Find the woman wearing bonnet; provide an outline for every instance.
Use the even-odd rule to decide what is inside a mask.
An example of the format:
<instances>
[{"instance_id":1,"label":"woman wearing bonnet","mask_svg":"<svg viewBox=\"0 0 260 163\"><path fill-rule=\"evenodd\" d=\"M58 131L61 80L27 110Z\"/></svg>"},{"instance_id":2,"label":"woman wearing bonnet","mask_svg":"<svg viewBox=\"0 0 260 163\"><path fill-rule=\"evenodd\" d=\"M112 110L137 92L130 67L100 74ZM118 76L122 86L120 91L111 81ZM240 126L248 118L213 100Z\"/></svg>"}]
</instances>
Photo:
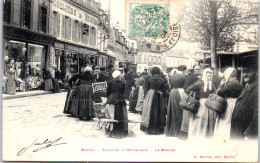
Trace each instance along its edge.
<instances>
[{"instance_id":1,"label":"woman wearing bonnet","mask_svg":"<svg viewBox=\"0 0 260 163\"><path fill-rule=\"evenodd\" d=\"M239 82L236 76L237 76L237 70L234 68L227 68L224 72L224 78L221 82L218 88L219 89L217 93L220 97L221 96L227 100L227 108L225 112L217 115L215 129L214 134L214 138L219 138L224 139L226 140L230 138L231 121L232 115L235 105L237 99L241 93L241 92L243 88L241 84Z\"/></svg>"},{"instance_id":2,"label":"woman wearing bonnet","mask_svg":"<svg viewBox=\"0 0 260 163\"><path fill-rule=\"evenodd\" d=\"M128 135L128 119L127 114L126 103L124 98L125 84L126 83L122 82L120 78L121 74L119 70L115 70L112 74L113 79L112 79L108 81L107 92L106 113L107 118L116 120L119 122L117 123L109 123L106 127L106 133L109 137L118 138L122 138Z\"/></svg>"},{"instance_id":3,"label":"woman wearing bonnet","mask_svg":"<svg viewBox=\"0 0 260 163\"><path fill-rule=\"evenodd\" d=\"M73 76L69 79L69 83L70 87L73 87L73 82L78 86L72 91L73 95L72 95L68 98L65 106L64 113L69 113L73 116L77 117L81 120L91 120L94 116L94 111L92 103L93 100L92 95L93 97L92 88L92 84L95 80L92 74L92 68L90 67L85 67L82 73L77 74Z\"/></svg>"},{"instance_id":4,"label":"woman wearing bonnet","mask_svg":"<svg viewBox=\"0 0 260 163\"><path fill-rule=\"evenodd\" d=\"M197 113L193 114L192 112L191 114L189 123L188 138L188 139L192 139L200 137L206 138L204 137L211 137L213 136L216 118L216 112L207 108L205 105L206 100L209 96L210 94L214 93L217 87L217 82L213 80L213 72L210 68L206 68L203 72L202 78L200 79L195 83L186 89L186 93L189 94L193 90L196 94L196 99L200 101L200 105Z\"/></svg>"}]
</instances>

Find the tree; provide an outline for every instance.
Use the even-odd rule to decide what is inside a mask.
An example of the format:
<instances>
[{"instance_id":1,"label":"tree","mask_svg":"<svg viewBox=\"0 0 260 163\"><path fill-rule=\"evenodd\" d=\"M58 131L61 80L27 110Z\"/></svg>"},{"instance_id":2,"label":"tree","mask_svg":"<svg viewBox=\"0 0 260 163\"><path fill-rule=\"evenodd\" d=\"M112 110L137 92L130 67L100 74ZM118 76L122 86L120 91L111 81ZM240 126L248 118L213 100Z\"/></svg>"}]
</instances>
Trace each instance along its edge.
<instances>
[{"instance_id":1,"label":"tree","mask_svg":"<svg viewBox=\"0 0 260 163\"><path fill-rule=\"evenodd\" d=\"M236 41L239 41L244 38L237 36L236 30L238 25L242 25L248 19L245 17L241 17L242 14L246 14L251 12L245 4L249 4L251 2L247 0L240 1L230 0L205 0L203 1L192 1L191 6L187 8L184 18L181 24L182 29L184 30L184 34L180 37L184 41L193 42L197 42L201 44L201 49L211 51L211 64L214 69L215 74L217 74L218 68L217 56L216 51L232 51L234 45ZM248 26L243 28L245 29L249 27Z\"/></svg>"}]
</instances>

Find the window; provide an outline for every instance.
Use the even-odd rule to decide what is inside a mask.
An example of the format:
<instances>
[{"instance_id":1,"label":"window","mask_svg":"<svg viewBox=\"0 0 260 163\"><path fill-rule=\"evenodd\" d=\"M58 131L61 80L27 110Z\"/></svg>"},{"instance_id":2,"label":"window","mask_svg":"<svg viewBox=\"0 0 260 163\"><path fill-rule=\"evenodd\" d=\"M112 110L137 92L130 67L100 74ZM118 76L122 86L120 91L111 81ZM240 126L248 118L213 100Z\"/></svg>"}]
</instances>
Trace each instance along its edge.
<instances>
[{"instance_id":1,"label":"window","mask_svg":"<svg viewBox=\"0 0 260 163\"><path fill-rule=\"evenodd\" d=\"M32 3L31 0L23 0L22 10L22 14L23 18L22 19L22 23L23 27L30 28L31 12Z\"/></svg>"},{"instance_id":2,"label":"window","mask_svg":"<svg viewBox=\"0 0 260 163\"><path fill-rule=\"evenodd\" d=\"M41 8L40 6L40 21L39 21L40 23L39 28L40 26L40 31L44 32L45 34L47 31L47 8L42 6Z\"/></svg>"},{"instance_id":3,"label":"window","mask_svg":"<svg viewBox=\"0 0 260 163\"><path fill-rule=\"evenodd\" d=\"M96 43L96 30L93 26L92 28L93 38L93 44L95 47Z\"/></svg>"},{"instance_id":4,"label":"window","mask_svg":"<svg viewBox=\"0 0 260 163\"><path fill-rule=\"evenodd\" d=\"M144 61L143 59L144 63L147 63L147 55L145 53L144 57Z\"/></svg>"},{"instance_id":5,"label":"window","mask_svg":"<svg viewBox=\"0 0 260 163\"><path fill-rule=\"evenodd\" d=\"M158 57L158 64L161 64L161 57Z\"/></svg>"},{"instance_id":6,"label":"window","mask_svg":"<svg viewBox=\"0 0 260 163\"><path fill-rule=\"evenodd\" d=\"M77 21L74 21L72 28L72 40L75 41L76 41L76 31Z\"/></svg>"},{"instance_id":7,"label":"window","mask_svg":"<svg viewBox=\"0 0 260 163\"><path fill-rule=\"evenodd\" d=\"M78 23L77 19L76 21L75 19L72 29L72 39L75 41L80 41L81 26L79 21Z\"/></svg>"},{"instance_id":8,"label":"window","mask_svg":"<svg viewBox=\"0 0 260 163\"><path fill-rule=\"evenodd\" d=\"M53 20L53 35L56 36L60 36L60 14L56 12L54 12L53 15L54 19Z\"/></svg>"},{"instance_id":9,"label":"window","mask_svg":"<svg viewBox=\"0 0 260 163\"><path fill-rule=\"evenodd\" d=\"M148 58L148 62L151 63L152 61L152 56L149 56Z\"/></svg>"},{"instance_id":10,"label":"window","mask_svg":"<svg viewBox=\"0 0 260 163\"><path fill-rule=\"evenodd\" d=\"M71 19L69 17L65 16L65 38L70 39L71 39Z\"/></svg>"},{"instance_id":11,"label":"window","mask_svg":"<svg viewBox=\"0 0 260 163\"><path fill-rule=\"evenodd\" d=\"M81 30L82 30L81 35L81 42L87 44L88 43L89 31L89 26L87 24L83 24Z\"/></svg>"},{"instance_id":12,"label":"window","mask_svg":"<svg viewBox=\"0 0 260 163\"><path fill-rule=\"evenodd\" d=\"M81 37L81 26L82 26L80 22L78 22L77 24L76 35L77 33L76 39L77 37L77 41L80 41Z\"/></svg>"},{"instance_id":13,"label":"window","mask_svg":"<svg viewBox=\"0 0 260 163\"><path fill-rule=\"evenodd\" d=\"M90 45L91 45L95 46L96 44L96 29L93 27L89 28L91 29L90 32Z\"/></svg>"},{"instance_id":14,"label":"window","mask_svg":"<svg viewBox=\"0 0 260 163\"><path fill-rule=\"evenodd\" d=\"M66 29L65 31L66 27L65 15L62 15L62 37L65 38L66 38Z\"/></svg>"},{"instance_id":15,"label":"window","mask_svg":"<svg viewBox=\"0 0 260 163\"><path fill-rule=\"evenodd\" d=\"M12 4L11 0L4 0L4 4L3 15L4 16L3 19L5 22L10 23L11 19L11 2Z\"/></svg>"}]
</instances>

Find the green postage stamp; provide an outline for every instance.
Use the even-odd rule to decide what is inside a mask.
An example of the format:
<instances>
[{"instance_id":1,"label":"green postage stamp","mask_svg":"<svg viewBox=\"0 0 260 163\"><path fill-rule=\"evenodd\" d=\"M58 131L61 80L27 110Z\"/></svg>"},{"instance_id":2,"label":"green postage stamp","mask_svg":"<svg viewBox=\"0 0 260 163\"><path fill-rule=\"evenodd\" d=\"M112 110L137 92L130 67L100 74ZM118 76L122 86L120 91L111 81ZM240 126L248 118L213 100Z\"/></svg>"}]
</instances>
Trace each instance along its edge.
<instances>
[{"instance_id":1,"label":"green postage stamp","mask_svg":"<svg viewBox=\"0 0 260 163\"><path fill-rule=\"evenodd\" d=\"M136 37L136 36L141 37L156 37L164 33L168 30L170 23L169 15L170 13L170 4L152 4L134 3L130 3L129 6L129 36Z\"/></svg>"},{"instance_id":2,"label":"green postage stamp","mask_svg":"<svg viewBox=\"0 0 260 163\"><path fill-rule=\"evenodd\" d=\"M177 42L180 36L180 27L179 23L183 17L185 9L185 3L181 0L125 0L125 17L126 33L128 37L140 41L144 41L148 43L151 51L160 53L161 52L166 51L173 47Z\"/></svg>"}]
</instances>

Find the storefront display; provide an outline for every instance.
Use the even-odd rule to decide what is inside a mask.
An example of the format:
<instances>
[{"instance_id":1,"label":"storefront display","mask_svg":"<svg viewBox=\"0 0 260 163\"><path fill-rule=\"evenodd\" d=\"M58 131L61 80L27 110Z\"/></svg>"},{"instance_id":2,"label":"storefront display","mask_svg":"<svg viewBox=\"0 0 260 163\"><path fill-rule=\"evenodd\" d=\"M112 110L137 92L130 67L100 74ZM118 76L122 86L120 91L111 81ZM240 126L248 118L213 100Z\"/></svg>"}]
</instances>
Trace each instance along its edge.
<instances>
[{"instance_id":1,"label":"storefront display","mask_svg":"<svg viewBox=\"0 0 260 163\"><path fill-rule=\"evenodd\" d=\"M14 40L6 40L6 47L5 56L10 59L13 59L15 67L14 66L16 78L18 78L23 81L19 82L16 82L16 90L21 91L25 90L21 88L21 83L25 83L25 87L31 89L38 89L40 86L39 81L42 81L42 73L41 71L45 64L45 59L46 47L41 45L33 44L27 42L23 42ZM4 62L5 66L6 68L6 62L5 64ZM3 73L6 74L6 71Z\"/></svg>"}]
</instances>

